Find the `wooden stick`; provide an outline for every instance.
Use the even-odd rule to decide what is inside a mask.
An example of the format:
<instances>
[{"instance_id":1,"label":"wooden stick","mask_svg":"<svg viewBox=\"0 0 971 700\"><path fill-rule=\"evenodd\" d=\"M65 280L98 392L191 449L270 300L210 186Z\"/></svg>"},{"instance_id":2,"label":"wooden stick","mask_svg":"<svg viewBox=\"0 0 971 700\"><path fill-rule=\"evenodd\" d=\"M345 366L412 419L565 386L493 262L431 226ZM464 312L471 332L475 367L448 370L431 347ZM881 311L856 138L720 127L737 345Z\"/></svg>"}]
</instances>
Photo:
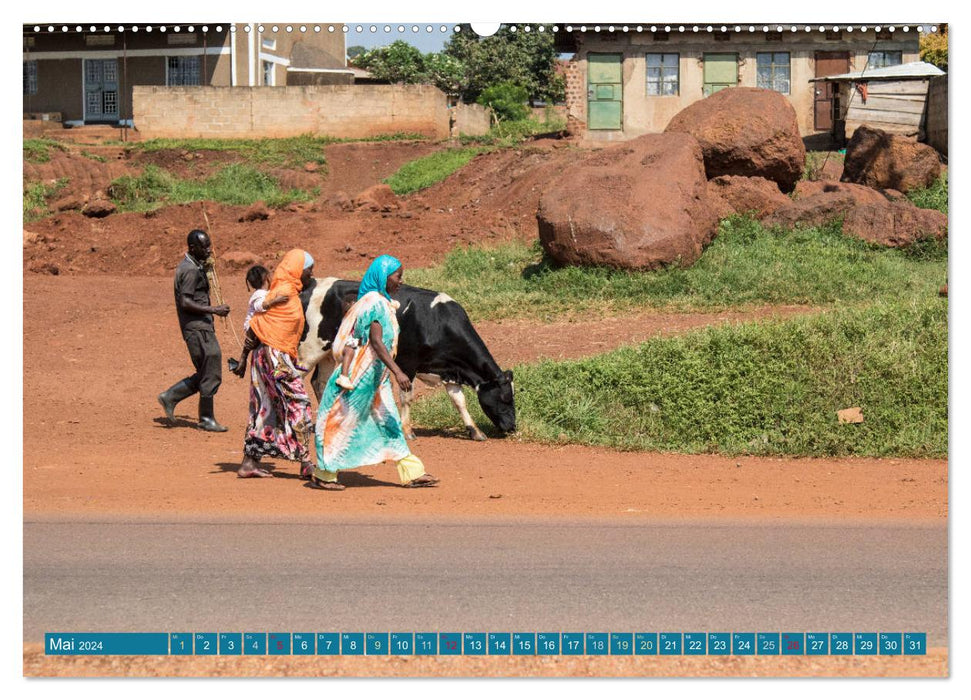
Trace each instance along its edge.
<instances>
[{"instance_id":1,"label":"wooden stick","mask_svg":"<svg viewBox=\"0 0 971 700\"><path fill-rule=\"evenodd\" d=\"M212 253L211 256L205 261L204 266L212 297L215 301L215 305L221 305L224 303L218 278L215 267L215 257ZM230 326L238 346L242 349L243 346L235 330L235 326L229 323L229 314L222 318L225 327ZM201 206L211 244L213 240L211 225L205 207L204 203L200 202Z\"/></svg>"}]
</instances>

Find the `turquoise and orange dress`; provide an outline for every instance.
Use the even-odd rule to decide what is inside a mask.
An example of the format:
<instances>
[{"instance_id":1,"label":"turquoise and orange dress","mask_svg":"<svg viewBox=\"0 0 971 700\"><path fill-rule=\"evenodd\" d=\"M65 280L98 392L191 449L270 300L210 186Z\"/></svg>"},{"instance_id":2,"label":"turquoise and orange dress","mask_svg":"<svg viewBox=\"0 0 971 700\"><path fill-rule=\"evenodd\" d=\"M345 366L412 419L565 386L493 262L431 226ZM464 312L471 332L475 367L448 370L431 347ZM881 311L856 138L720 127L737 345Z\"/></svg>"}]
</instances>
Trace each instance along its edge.
<instances>
[{"instance_id":1,"label":"turquoise and orange dress","mask_svg":"<svg viewBox=\"0 0 971 700\"><path fill-rule=\"evenodd\" d=\"M328 381L320 403L315 433L317 460L316 478L326 482L337 481L337 472L390 460L398 463L399 474L403 485L424 474L424 468L420 460L411 453L404 436L399 412L393 396L390 371L378 357L369 343L372 322L378 322L382 330L382 341L393 357L396 353L399 328L392 301L377 290L364 294L347 312L332 347L337 366ZM342 389L335 383L341 372L340 359L345 346L352 337L359 341L349 371L354 388L349 390Z\"/></svg>"}]
</instances>

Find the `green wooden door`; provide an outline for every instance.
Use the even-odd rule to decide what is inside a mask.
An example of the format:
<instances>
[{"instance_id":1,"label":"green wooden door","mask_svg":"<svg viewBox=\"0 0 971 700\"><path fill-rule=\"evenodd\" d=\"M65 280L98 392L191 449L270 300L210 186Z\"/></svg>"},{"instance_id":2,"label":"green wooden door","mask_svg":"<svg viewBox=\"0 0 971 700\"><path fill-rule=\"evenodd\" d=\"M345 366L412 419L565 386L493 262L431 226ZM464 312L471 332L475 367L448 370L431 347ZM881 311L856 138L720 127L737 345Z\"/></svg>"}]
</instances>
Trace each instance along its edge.
<instances>
[{"instance_id":1,"label":"green wooden door","mask_svg":"<svg viewBox=\"0 0 971 700\"><path fill-rule=\"evenodd\" d=\"M736 86L738 79L737 54L731 53L722 54L704 53L703 93L706 97L722 89Z\"/></svg>"},{"instance_id":2,"label":"green wooden door","mask_svg":"<svg viewBox=\"0 0 971 700\"><path fill-rule=\"evenodd\" d=\"M618 130L622 128L623 103L622 98L622 56L618 54L596 54L592 53L587 55L588 65L588 130Z\"/></svg>"}]
</instances>

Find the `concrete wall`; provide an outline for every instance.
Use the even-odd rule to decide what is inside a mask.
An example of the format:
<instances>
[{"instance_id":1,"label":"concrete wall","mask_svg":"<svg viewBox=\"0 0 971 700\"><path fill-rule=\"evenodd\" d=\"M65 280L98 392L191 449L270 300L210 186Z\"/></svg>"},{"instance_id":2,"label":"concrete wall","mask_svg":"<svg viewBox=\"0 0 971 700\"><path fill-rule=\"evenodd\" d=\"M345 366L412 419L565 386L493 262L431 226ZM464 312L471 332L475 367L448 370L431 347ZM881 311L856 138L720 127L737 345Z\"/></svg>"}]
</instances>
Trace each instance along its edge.
<instances>
[{"instance_id":1,"label":"concrete wall","mask_svg":"<svg viewBox=\"0 0 971 700\"><path fill-rule=\"evenodd\" d=\"M925 127L927 143L944 155L948 156L948 75L935 77L931 79L928 91Z\"/></svg>"},{"instance_id":2,"label":"concrete wall","mask_svg":"<svg viewBox=\"0 0 971 700\"><path fill-rule=\"evenodd\" d=\"M438 139L449 138L449 116L444 93L432 86L418 85L398 86L370 85L362 86L238 87L232 88L204 87L135 87L134 92L134 123L142 138L266 138L295 136L305 134L324 135L342 138L357 138L402 132L415 133Z\"/></svg>"},{"instance_id":3,"label":"concrete wall","mask_svg":"<svg viewBox=\"0 0 971 700\"><path fill-rule=\"evenodd\" d=\"M716 41L708 32L688 33L671 32L666 40L659 40L649 32L608 37L593 34L581 39L573 63L577 75L567 72L567 93L568 119L586 122L587 53L620 53L623 57L623 132L588 133L591 138L631 138L642 134L663 131L672 117L690 104L703 98L703 65L705 53L735 53L738 57L738 86L756 87L756 54L762 52L788 52L790 56L790 93L787 97L795 108L801 133L807 135L814 133L814 86L808 81L815 76L815 53L821 51L846 51L850 53L850 70L861 70L866 64L870 50L901 50L903 63L918 60L918 38L916 32L896 32L893 40L881 40L874 46L874 33L843 32L838 39L828 40L819 32L784 32L781 41L768 41L762 31L753 32L730 33L728 41ZM646 92L646 53L679 53L680 93L674 96L648 96Z\"/></svg>"},{"instance_id":4,"label":"concrete wall","mask_svg":"<svg viewBox=\"0 0 971 700\"><path fill-rule=\"evenodd\" d=\"M492 117L491 110L481 105L460 103L451 109L452 123L451 136L480 136L488 133L492 123Z\"/></svg>"}]
</instances>

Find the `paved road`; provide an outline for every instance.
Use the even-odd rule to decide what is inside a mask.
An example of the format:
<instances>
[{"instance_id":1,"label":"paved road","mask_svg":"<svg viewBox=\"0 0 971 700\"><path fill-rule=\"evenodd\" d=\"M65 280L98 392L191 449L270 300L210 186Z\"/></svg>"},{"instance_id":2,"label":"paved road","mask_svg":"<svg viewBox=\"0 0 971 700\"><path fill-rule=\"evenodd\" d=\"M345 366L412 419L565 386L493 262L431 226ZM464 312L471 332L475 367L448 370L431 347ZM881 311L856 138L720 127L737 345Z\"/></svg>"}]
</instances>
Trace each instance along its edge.
<instances>
[{"instance_id":1,"label":"paved road","mask_svg":"<svg viewBox=\"0 0 971 700\"><path fill-rule=\"evenodd\" d=\"M719 524L595 523L571 520L463 524L413 519L405 522L301 523L294 524L26 522L24 528L24 641L42 641L44 631L908 631L926 631L930 647L947 643L947 533L944 527L892 525Z\"/></svg>"}]
</instances>

